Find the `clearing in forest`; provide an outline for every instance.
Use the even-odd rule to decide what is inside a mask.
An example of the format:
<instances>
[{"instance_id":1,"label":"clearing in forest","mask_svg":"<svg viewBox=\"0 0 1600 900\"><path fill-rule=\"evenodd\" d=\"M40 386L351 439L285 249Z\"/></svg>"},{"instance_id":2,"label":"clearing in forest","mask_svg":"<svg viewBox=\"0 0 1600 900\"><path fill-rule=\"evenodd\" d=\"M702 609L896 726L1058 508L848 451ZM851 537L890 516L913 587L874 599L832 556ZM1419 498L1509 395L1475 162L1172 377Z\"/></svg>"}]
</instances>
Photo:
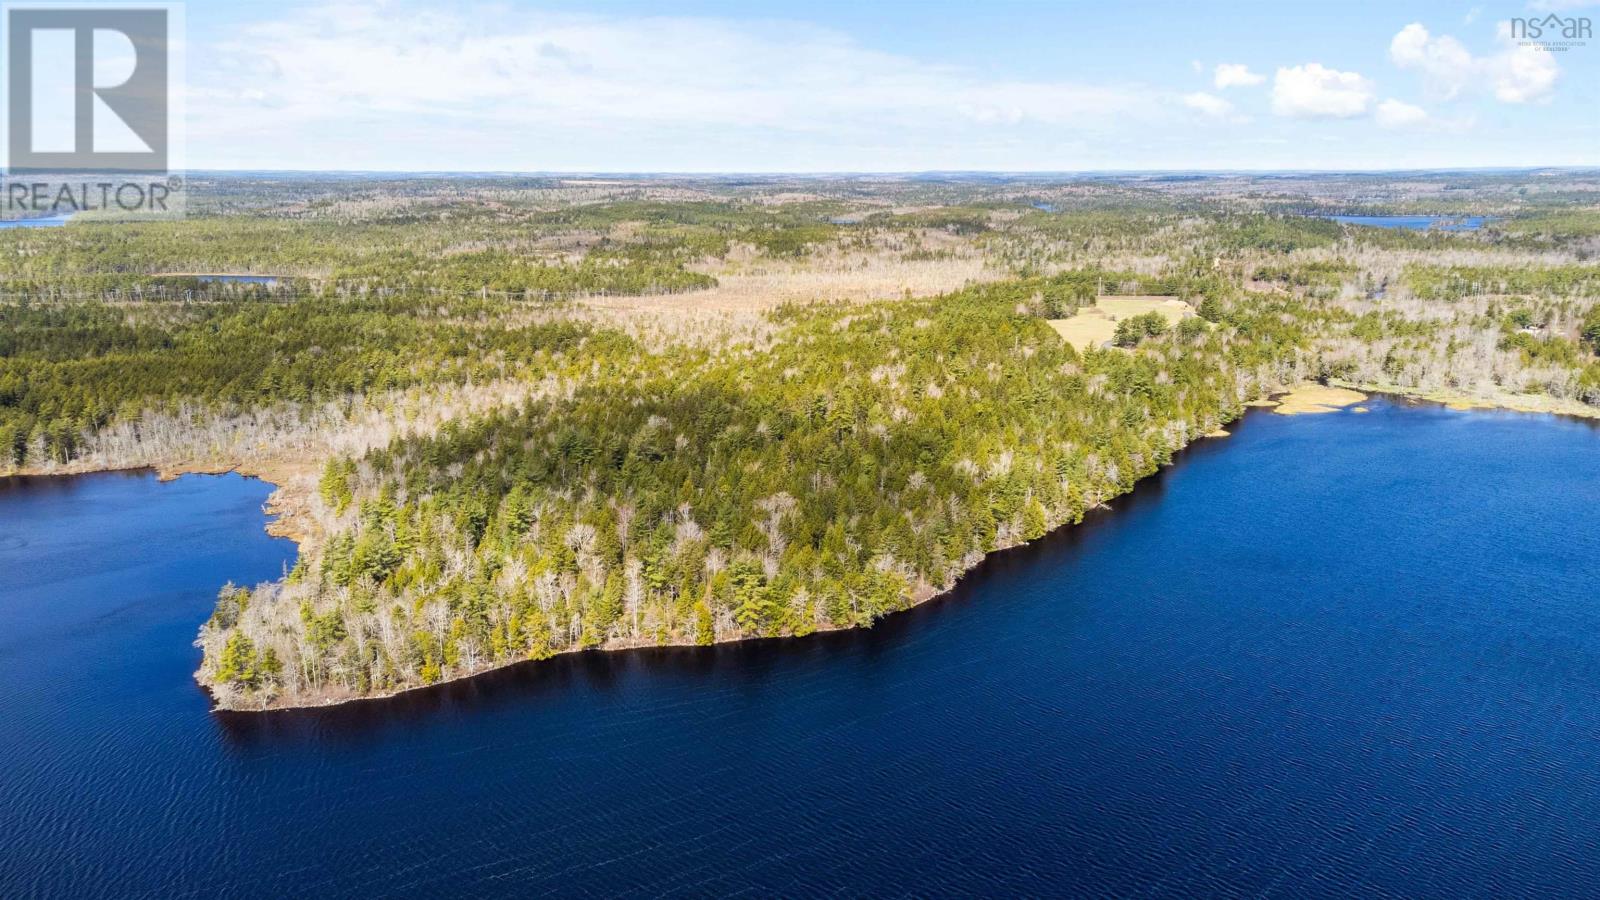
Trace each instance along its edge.
<instances>
[{"instance_id":1,"label":"clearing in forest","mask_svg":"<svg viewBox=\"0 0 1600 900\"><path fill-rule=\"evenodd\" d=\"M1125 319L1151 312L1160 312L1171 326L1194 313L1192 307L1184 301L1168 296L1103 296L1096 299L1095 305L1083 308L1070 318L1050 320L1050 324L1063 338L1081 352L1092 347L1102 347L1108 345L1114 337L1117 323Z\"/></svg>"}]
</instances>

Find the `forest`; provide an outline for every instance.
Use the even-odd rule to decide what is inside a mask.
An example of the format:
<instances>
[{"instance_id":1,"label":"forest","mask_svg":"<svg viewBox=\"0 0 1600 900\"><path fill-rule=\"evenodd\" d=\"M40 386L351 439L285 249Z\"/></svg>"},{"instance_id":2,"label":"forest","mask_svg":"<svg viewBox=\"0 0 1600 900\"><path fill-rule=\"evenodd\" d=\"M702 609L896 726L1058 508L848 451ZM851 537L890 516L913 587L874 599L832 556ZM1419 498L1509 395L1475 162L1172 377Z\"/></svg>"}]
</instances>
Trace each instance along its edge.
<instances>
[{"instance_id":1,"label":"forest","mask_svg":"<svg viewBox=\"0 0 1600 900\"><path fill-rule=\"evenodd\" d=\"M0 469L31 474L142 466L181 471L242 467L276 482L283 527L301 543L298 564L277 583L221 587L214 615L199 628L200 679L224 708L302 705L399 691L570 650L729 641L861 626L944 590L985 555L1079 521L1265 396L1308 380L1433 399L1600 415L1600 188L1570 172L1561 191L1530 194L1514 175L1153 179L648 179L318 180L221 178L196 185L189 220L0 231ZM1473 230L1372 228L1326 218L1386 211L1485 216ZM1065 342L1053 325L1117 306L1150 310L1107 324L1103 341ZM229 282L219 274L271 276L271 283Z\"/></svg>"},{"instance_id":2,"label":"forest","mask_svg":"<svg viewBox=\"0 0 1600 900\"><path fill-rule=\"evenodd\" d=\"M1143 338L1136 353L1105 349L1079 357L1028 310L1040 287L1018 280L922 301L783 309L774 314L780 331L769 348L647 354L621 341L592 356L599 371L569 398L536 400L439 433L328 461L318 493L340 524L319 555L306 557L282 585L228 591L201 637L221 689L316 695L389 691L569 649L728 640L862 625L942 588L988 552L1039 537L1131 487L1194 438L1239 415L1243 401L1261 391L1255 371L1293 349L1295 335L1271 316L1246 324L1259 332L1254 348L1234 348L1229 333L1204 328Z\"/></svg>"}]
</instances>

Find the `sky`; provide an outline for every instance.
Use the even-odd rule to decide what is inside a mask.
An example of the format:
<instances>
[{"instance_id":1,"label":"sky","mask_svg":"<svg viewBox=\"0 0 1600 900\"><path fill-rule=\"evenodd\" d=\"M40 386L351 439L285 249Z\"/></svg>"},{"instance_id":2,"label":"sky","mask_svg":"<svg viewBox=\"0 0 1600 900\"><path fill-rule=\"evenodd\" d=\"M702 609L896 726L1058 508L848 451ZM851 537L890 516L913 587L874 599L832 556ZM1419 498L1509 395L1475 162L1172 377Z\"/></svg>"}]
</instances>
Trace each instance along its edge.
<instances>
[{"instance_id":1,"label":"sky","mask_svg":"<svg viewBox=\"0 0 1600 900\"><path fill-rule=\"evenodd\" d=\"M186 164L194 169L582 172L807 172L1231 170L1351 170L1600 164L1600 39L1559 53L1518 45L1506 30L1512 16L1600 16L1600 0L1504 0L1500 2L1025 2L1014 0L962 3L825 0L806 2L446 2L399 0L206 2L185 4Z\"/></svg>"}]
</instances>

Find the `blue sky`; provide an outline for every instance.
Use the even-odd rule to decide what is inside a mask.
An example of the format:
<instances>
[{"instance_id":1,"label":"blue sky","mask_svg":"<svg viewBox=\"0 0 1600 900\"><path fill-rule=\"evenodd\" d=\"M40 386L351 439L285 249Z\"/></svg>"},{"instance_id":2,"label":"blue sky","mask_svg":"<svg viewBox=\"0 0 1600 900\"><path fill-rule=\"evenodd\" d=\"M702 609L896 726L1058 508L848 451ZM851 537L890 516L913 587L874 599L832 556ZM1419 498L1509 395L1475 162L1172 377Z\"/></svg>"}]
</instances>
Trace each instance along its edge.
<instances>
[{"instance_id":1,"label":"blue sky","mask_svg":"<svg viewBox=\"0 0 1600 900\"><path fill-rule=\"evenodd\" d=\"M1359 169L1600 164L1600 40L1557 53L1519 45L1504 33L1511 16L1600 16L1600 5L1573 0L1494 2L974 3L824 2L425 2L421 0L354 0L347 2L187 3L187 162L193 168L644 172L1223 169Z\"/></svg>"}]
</instances>

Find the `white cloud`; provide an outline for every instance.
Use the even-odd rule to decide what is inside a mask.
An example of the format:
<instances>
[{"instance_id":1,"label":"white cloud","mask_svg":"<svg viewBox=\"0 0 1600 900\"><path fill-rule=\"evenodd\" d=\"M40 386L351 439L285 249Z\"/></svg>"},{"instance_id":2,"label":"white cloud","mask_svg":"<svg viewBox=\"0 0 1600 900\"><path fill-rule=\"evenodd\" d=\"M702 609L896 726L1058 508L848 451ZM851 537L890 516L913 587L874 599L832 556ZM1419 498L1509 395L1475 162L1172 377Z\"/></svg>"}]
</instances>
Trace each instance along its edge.
<instances>
[{"instance_id":1,"label":"white cloud","mask_svg":"<svg viewBox=\"0 0 1600 900\"><path fill-rule=\"evenodd\" d=\"M1232 103L1225 99L1205 92L1196 92L1185 95L1182 99L1183 104L1187 107L1213 117L1226 117L1233 113L1234 108Z\"/></svg>"},{"instance_id":2,"label":"white cloud","mask_svg":"<svg viewBox=\"0 0 1600 900\"><path fill-rule=\"evenodd\" d=\"M1480 64L1459 41L1447 35L1433 37L1421 23L1413 23L1404 27L1391 41L1389 55L1394 64L1400 68L1416 70L1422 73L1425 88L1431 96L1441 99L1453 99L1475 81L1479 74Z\"/></svg>"},{"instance_id":3,"label":"white cloud","mask_svg":"<svg viewBox=\"0 0 1600 900\"><path fill-rule=\"evenodd\" d=\"M1508 26L1502 22L1498 29L1499 52L1485 57L1476 57L1457 40L1449 35L1434 36L1420 23L1411 23L1396 34L1390 45L1390 58L1397 67L1420 72L1425 90L1432 98L1447 100L1454 99L1470 90L1487 90L1498 100L1509 103L1527 103L1546 99L1553 90L1560 71L1554 55L1532 46L1521 46L1511 39Z\"/></svg>"},{"instance_id":4,"label":"white cloud","mask_svg":"<svg viewBox=\"0 0 1600 900\"><path fill-rule=\"evenodd\" d=\"M281 19L249 25L205 54L212 67L191 74L191 140L224 135L268 135L312 131L320 124L353 131L362 121L416 134L431 120L465 127L482 125L511 141L569 140L575 133L622 129L726 129L880 140L886 129L921 130L1028 124L1096 130L1113 120L1153 115L1158 107L1148 91L1060 81L995 79L973 71L866 48L839 33L802 24L667 17L616 17L536 13L476 15L474 7L424 8L413 4L373 0L293 9Z\"/></svg>"},{"instance_id":5,"label":"white cloud","mask_svg":"<svg viewBox=\"0 0 1600 900\"><path fill-rule=\"evenodd\" d=\"M1265 76L1251 71L1245 64L1229 64L1225 63L1215 66L1213 78L1214 86L1218 89L1225 89L1237 86L1254 86L1265 82Z\"/></svg>"},{"instance_id":6,"label":"white cloud","mask_svg":"<svg viewBox=\"0 0 1600 900\"><path fill-rule=\"evenodd\" d=\"M899 171L935 169L1044 170L1130 168L1539 164L1582 162L1594 154L1591 131L1513 127L1492 119L1474 142L1435 140L1460 114L1398 91L1377 95L1363 77L1311 64L1264 75L1261 88L1214 88L1215 58L1177 76L1191 87L1146 84L1136 55L1115 66L1047 77L1008 71L1007 61L977 68L863 43L844 33L795 21L621 14L560 13L497 0L320 0L316 3L245 4L197 30L188 63L188 162L198 168L331 168L595 171ZM1268 137L1236 126L1257 90L1271 94L1273 110L1294 117L1369 115L1391 93L1430 108L1417 133L1350 128L1317 145L1319 128L1309 122L1281 120ZM1506 90L1538 91L1538 73L1509 68L1499 74ZM1473 90L1487 95L1495 89L1485 68Z\"/></svg>"},{"instance_id":7,"label":"white cloud","mask_svg":"<svg viewBox=\"0 0 1600 900\"><path fill-rule=\"evenodd\" d=\"M1371 104L1373 88L1370 81L1357 73L1330 69L1317 62L1291 67L1280 67L1276 71L1271 97L1272 110L1276 115L1303 118L1349 118L1363 115Z\"/></svg>"},{"instance_id":8,"label":"white cloud","mask_svg":"<svg viewBox=\"0 0 1600 900\"><path fill-rule=\"evenodd\" d=\"M1503 47L1501 52L1488 59L1486 65L1496 99L1509 103L1524 103L1547 100L1551 94L1561 71L1553 54L1532 46L1522 46L1512 40L1508 24L1502 22L1497 30L1497 37Z\"/></svg>"},{"instance_id":9,"label":"white cloud","mask_svg":"<svg viewBox=\"0 0 1600 900\"><path fill-rule=\"evenodd\" d=\"M1420 125L1429 121L1428 113L1420 107L1391 98L1383 101L1376 107L1375 118L1380 126L1388 128L1405 128Z\"/></svg>"}]
</instances>

